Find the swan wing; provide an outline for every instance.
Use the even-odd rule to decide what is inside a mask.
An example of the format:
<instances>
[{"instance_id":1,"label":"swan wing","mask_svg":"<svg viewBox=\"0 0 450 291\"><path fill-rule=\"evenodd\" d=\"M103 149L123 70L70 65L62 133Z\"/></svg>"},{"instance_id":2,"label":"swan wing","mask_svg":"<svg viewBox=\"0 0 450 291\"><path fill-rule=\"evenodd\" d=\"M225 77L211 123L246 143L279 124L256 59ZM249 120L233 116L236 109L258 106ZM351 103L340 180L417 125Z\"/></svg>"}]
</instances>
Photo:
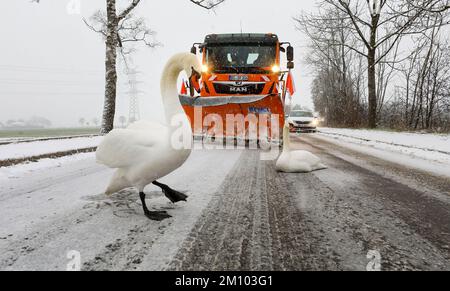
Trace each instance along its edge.
<instances>
[{"instance_id":1,"label":"swan wing","mask_svg":"<svg viewBox=\"0 0 450 291\"><path fill-rule=\"evenodd\" d=\"M307 151L295 151L293 152L292 153L292 161L295 163L305 163L309 165L314 171L317 170L325 169L328 167L327 166L323 164L320 158L313 154Z\"/></svg>"},{"instance_id":2,"label":"swan wing","mask_svg":"<svg viewBox=\"0 0 450 291\"><path fill-rule=\"evenodd\" d=\"M315 165L320 163L321 161L321 159L315 155L307 151L298 150L296 151L291 152L291 159L297 162L305 162L311 165Z\"/></svg>"},{"instance_id":3,"label":"swan wing","mask_svg":"<svg viewBox=\"0 0 450 291\"><path fill-rule=\"evenodd\" d=\"M166 127L156 124L150 124L138 123L126 129L115 129L105 136L103 140L98 147L96 153L96 158L98 163L103 164L111 168L126 168L141 163L151 152L151 150L161 145L166 143L168 131Z\"/></svg>"}]
</instances>

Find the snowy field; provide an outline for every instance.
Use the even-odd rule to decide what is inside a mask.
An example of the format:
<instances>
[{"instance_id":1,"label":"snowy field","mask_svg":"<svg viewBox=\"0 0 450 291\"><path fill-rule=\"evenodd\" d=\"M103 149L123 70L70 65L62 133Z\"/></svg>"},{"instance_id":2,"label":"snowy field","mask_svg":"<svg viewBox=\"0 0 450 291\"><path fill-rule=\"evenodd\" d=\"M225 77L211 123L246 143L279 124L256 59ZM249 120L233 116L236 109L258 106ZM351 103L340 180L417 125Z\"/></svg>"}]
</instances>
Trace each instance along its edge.
<instances>
[{"instance_id":1,"label":"snowy field","mask_svg":"<svg viewBox=\"0 0 450 291\"><path fill-rule=\"evenodd\" d=\"M63 139L84 138L88 138L93 137L99 135L93 134L84 134L82 135L75 135L61 136L53 137L55 136L43 137L10 137L0 138L0 145L4 145L12 143L19 143L26 142L41 141L54 140Z\"/></svg>"},{"instance_id":2,"label":"snowy field","mask_svg":"<svg viewBox=\"0 0 450 291\"><path fill-rule=\"evenodd\" d=\"M0 145L0 160L17 159L30 157L44 155L53 153L62 152L80 149L84 149L98 146L100 142L102 137L78 137L80 138L64 139L54 139L42 141L28 142L7 144L5 145Z\"/></svg>"},{"instance_id":3,"label":"snowy field","mask_svg":"<svg viewBox=\"0 0 450 291\"><path fill-rule=\"evenodd\" d=\"M342 129L328 128L320 128L318 136L332 142L355 150L414 168L417 168L441 175L450 176L450 135L429 134L394 132L375 130Z\"/></svg>"}]
</instances>

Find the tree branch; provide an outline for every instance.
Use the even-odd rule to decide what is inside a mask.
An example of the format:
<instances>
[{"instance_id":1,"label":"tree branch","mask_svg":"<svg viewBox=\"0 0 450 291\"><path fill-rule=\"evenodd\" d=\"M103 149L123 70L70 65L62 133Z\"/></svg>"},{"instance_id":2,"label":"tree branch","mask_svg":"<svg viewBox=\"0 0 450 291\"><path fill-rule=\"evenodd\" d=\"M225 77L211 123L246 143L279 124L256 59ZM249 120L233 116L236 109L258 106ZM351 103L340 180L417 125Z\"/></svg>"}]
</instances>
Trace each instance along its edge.
<instances>
[{"instance_id":1,"label":"tree branch","mask_svg":"<svg viewBox=\"0 0 450 291\"><path fill-rule=\"evenodd\" d=\"M210 10L216 7L226 1L224 0L190 0L190 2L194 3L194 4L199 6L205 9Z\"/></svg>"},{"instance_id":2,"label":"tree branch","mask_svg":"<svg viewBox=\"0 0 450 291\"><path fill-rule=\"evenodd\" d=\"M131 4L130 4L128 8L127 8L117 16L117 20L120 21L122 20L129 15L131 11L135 9L136 7L140 2L140 0L133 0Z\"/></svg>"}]
</instances>

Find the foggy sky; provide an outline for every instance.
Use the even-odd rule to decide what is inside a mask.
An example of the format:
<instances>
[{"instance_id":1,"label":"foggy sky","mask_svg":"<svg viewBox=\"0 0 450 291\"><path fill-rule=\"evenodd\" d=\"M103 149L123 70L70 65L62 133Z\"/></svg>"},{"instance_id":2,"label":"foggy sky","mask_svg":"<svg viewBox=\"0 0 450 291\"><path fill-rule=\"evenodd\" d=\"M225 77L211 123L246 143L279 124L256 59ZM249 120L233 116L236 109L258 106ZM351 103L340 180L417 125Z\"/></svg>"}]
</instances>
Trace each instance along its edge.
<instances>
[{"instance_id":1,"label":"foggy sky","mask_svg":"<svg viewBox=\"0 0 450 291\"><path fill-rule=\"evenodd\" d=\"M1 32L0 59L0 123L9 119L28 118L34 115L46 117L52 121L54 126L76 126L81 116L89 121L95 117L100 118L102 112L104 85L104 69L105 47L101 37L88 29L82 21L83 17L87 18L98 9L104 9L105 0L81 0L81 14L69 15L66 7L70 0L41 0L39 5L28 0L1 0L0 7L2 14L0 21ZM192 4L187 0L143 0L135 13L147 18L148 26L157 32L156 40L164 45L156 49L150 49L140 46L133 59L139 71L138 80L143 81L139 85L139 89L144 92L140 97L140 110L142 119L163 120L163 113L159 90L159 81L161 72L166 60L175 53L189 50L193 42L203 42L205 34L237 32L259 32L270 32L278 34L281 41L289 41L296 47L296 67L294 73L297 90L295 102L305 106L312 107L309 84L312 81L302 63L305 39L296 29L292 17L300 14L302 10L314 10L314 1L282 0L229 0L213 12L204 10ZM128 117L128 99L125 75L120 74L118 84L117 116L123 115ZM129 4L130 0L118 0L119 5ZM123 71L123 65L119 63L119 71Z\"/></svg>"}]
</instances>

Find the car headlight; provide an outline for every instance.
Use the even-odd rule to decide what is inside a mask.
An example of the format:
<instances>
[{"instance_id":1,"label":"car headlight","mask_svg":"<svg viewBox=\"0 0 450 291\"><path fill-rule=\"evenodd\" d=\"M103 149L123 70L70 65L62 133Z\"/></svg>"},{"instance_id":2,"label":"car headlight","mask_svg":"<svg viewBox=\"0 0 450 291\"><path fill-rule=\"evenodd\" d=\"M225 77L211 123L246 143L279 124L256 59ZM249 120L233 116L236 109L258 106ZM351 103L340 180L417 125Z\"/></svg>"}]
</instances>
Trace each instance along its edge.
<instances>
[{"instance_id":1,"label":"car headlight","mask_svg":"<svg viewBox=\"0 0 450 291\"><path fill-rule=\"evenodd\" d=\"M318 120L316 119L314 119L311 124L314 126L317 126L318 124Z\"/></svg>"}]
</instances>

